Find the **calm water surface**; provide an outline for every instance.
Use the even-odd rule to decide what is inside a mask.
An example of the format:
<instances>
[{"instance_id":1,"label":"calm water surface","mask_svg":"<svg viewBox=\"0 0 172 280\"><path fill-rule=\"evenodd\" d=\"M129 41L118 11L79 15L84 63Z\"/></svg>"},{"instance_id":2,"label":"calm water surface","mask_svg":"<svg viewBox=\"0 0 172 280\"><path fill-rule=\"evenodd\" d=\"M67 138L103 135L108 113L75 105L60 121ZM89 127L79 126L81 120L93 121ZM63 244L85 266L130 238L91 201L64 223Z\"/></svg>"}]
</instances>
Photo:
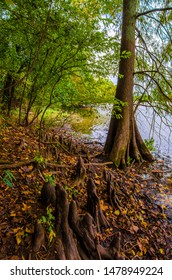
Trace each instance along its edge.
<instances>
[{"instance_id":1,"label":"calm water surface","mask_svg":"<svg viewBox=\"0 0 172 280\"><path fill-rule=\"evenodd\" d=\"M137 123L141 134L144 139L149 139L154 138L154 145L156 150L155 153L158 157L165 159L171 163L172 163L172 116L170 115L164 114L163 118L157 114L153 112L152 108L146 108L141 105L136 114ZM108 105L109 106L101 106L103 105L95 107L98 112L98 122L96 119L96 124L91 126L89 134L84 134L85 137L88 137L93 140L96 140L104 144L106 139L107 134L111 115L111 110L112 106Z\"/></svg>"}]
</instances>

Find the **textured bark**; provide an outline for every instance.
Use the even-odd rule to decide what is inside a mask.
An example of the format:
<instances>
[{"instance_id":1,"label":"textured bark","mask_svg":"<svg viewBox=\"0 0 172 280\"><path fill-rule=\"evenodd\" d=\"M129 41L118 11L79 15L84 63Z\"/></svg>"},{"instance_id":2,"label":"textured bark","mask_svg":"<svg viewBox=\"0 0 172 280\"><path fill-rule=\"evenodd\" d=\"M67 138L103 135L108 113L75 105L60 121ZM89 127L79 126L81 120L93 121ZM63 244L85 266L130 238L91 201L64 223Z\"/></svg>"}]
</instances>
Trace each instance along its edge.
<instances>
[{"instance_id":1,"label":"textured bark","mask_svg":"<svg viewBox=\"0 0 172 280\"><path fill-rule=\"evenodd\" d=\"M94 223L95 222L92 216L88 213L85 214L83 218L79 219L76 203L77 202L73 201L70 204L70 209L69 222L70 226L75 234L78 241L77 245L78 247L78 251L80 255L81 259L95 259L93 260L100 259L122 259L121 253L120 252L121 238L121 234L119 233L114 234L114 236L112 242L111 242L109 247L103 247L100 243L99 245L99 241L97 237L97 231L95 226Z\"/></svg>"},{"instance_id":2,"label":"textured bark","mask_svg":"<svg viewBox=\"0 0 172 280\"><path fill-rule=\"evenodd\" d=\"M87 212L83 215L78 215L77 203L74 197L70 204L67 198L67 194L63 187L59 185L56 185L56 197L55 220L55 225L56 237L54 245L59 250L56 250L56 259L63 260L78 260L82 259L86 260L107 259L121 259L120 246L121 242L120 237L120 233L118 232L115 233L111 243L109 243L109 246L104 247L99 241L99 229L101 226L102 229L108 226L108 223L101 209L98 196L97 197L95 185L92 179L91 180L88 185L89 190L88 191L89 198L88 199L89 203L88 204L92 202L96 206L89 209L93 216ZM35 225L33 240L33 253L38 253L45 240L45 236L44 229L41 223L38 220ZM49 186L48 187L48 194L49 192Z\"/></svg>"},{"instance_id":3,"label":"textured bark","mask_svg":"<svg viewBox=\"0 0 172 280\"><path fill-rule=\"evenodd\" d=\"M9 72L6 77L6 80L4 86L2 102L3 106L2 107L3 110L6 110L8 116L9 116L12 108L12 102L14 98L14 93L15 87L11 85L15 84L15 81L14 81L12 76Z\"/></svg>"},{"instance_id":4,"label":"textured bark","mask_svg":"<svg viewBox=\"0 0 172 280\"><path fill-rule=\"evenodd\" d=\"M136 12L137 0L123 0L123 19L122 28L121 47L120 54L121 52L121 57L119 65L119 73L122 78L118 78L116 93L116 98L123 102L125 102L125 106L122 108L121 117L120 119L116 119L112 112L112 115L109 130L105 145L105 152L114 163L119 167L125 167L129 158L134 160L139 161L143 158L147 160L153 160L152 156L142 140L137 128L134 117L133 108L133 98L134 74L135 46L135 34L136 16ZM122 53L126 51L130 53L130 56L127 58L122 57Z\"/></svg>"},{"instance_id":5,"label":"textured bark","mask_svg":"<svg viewBox=\"0 0 172 280\"><path fill-rule=\"evenodd\" d=\"M35 252L35 253L39 251L45 240L45 234L43 226L39 220L37 220L35 224L34 230L33 241L33 252Z\"/></svg>"},{"instance_id":6,"label":"textured bark","mask_svg":"<svg viewBox=\"0 0 172 280\"><path fill-rule=\"evenodd\" d=\"M84 185L84 181L86 174L86 169L84 163L84 162L81 156L79 156L78 162L76 168L75 178L74 185Z\"/></svg>"},{"instance_id":7,"label":"textured bark","mask_svg":"<svg viewBox=\"0 0 172 280\"><path fill-rule=\"evenodd\" d=\"M68 221L69 209L69 205L66 191L60 186L56 186L56 213L55 211L56 219L56 223L55 227L56 231L56 240L59 249L57 255L57 259L61 259L76 260L80 259L80 256L77 249L76 242L74 238L73 233L69 225Z\"/></svg>"},{"instance_id":8,"label":"textured bark","mask_svg":"<svg viewBox=\"0 0 172 280\"><path fill-rule=\"evenodd\" d=\"M100 201L96 191L96 187L94 183L93 179L89 179L87 185L87 207L88 211L94 219L96 225L99 232L101 231L101 227L108 227L108 222L105 217L103 213L100 205Z\"/></svg>"},{"instance_id":9,"label":"textured bark","mask_svg":"<svg viewBox=\"0 0 172 280\"><path fill-rule=\"evenodd\" d=\"M55 186L49 182L46 182L43 186L42 190L41 191L41 202L42 202L44 206L49 206L47 205L52 204L52 206L55 206L56 204L56 195Z\"/></svg>"}]
</instances>

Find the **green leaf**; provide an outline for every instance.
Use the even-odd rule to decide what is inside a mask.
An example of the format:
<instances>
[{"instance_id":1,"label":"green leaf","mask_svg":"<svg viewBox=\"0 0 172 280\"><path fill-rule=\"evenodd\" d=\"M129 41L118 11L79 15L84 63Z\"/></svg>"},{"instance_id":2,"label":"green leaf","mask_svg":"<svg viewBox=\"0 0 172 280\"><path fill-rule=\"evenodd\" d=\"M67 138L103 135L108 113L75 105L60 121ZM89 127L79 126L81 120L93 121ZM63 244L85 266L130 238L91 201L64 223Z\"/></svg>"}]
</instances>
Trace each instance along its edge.
<instances>
[{"instance_id":1,"label":"green leaf","mask_svg":"<svg viewBox=\"0 0 172 280\"><path fill-rule=\"evenodd\" d=\"M5 0L6 4L9 6L15 6L15 5L12 0Z\"/></svg>"},{"instance_id":2,"label":"green leaf","mask_svg":"<svg viewBox=\"0 0 172 280\"><path fill-rule=\"evenodd\" d=\"M43 223L46 223L47 220L45 216L42 216L41 219Z\"/></svg>"}]
</instances>

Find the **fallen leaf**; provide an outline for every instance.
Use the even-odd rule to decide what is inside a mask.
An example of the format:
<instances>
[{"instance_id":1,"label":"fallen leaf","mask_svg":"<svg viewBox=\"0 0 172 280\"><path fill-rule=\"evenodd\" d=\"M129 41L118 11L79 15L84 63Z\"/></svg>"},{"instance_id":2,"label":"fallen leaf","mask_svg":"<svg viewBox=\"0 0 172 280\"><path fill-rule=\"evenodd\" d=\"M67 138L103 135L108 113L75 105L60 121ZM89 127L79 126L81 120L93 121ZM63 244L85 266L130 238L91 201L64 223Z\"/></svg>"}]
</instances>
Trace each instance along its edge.
<instances>
[{"instance_id":1,"label":"fallen leaf","mask_svg":"<svg viewBox=\"0 0 172 280\"><path fill-rule=\"evenodd\" d=\"M15 217L16 215L16 213L12 211L10 214L10 217Z\"/></svg>"},{"instance_id":2,"label":"fallen leaf","mask_svg":"<svg viewBox=\"0 0 172 280\"><path fill-rule=\"evenodd\" d=\"M163 256L165 253L164 249L162 248L160 248L159 251Z\"/></svg>"},{"instance_id":3,"label":"fallen leaf","mask_svg":"<svg viewBox=\"0 0 172 280\"><path fill-rule=\"evenodd\" d=\"M23 207L22 206L22 211L26 211L30 209L31 207L32 206L28 206L24 203L22 203Z\"/></svg>"},{"instance_id":4,"label":"fallen leaf","mask_svg":"<svg viewBox=\"0 0 172 280\"><path fill-rule=\"evenodd\" d=\"M56 234L52 229L49 234L49 241L52 242L53 238L56 237Z\"/></svg>"},{"instance_id":5,"label":"fallen leaf","mask_svg":"<svg viewBox=\"0 0 172 280\"><path fill-rule=\"evenodd\" d=\"M105 205L103 200L100 200L100 205L102 210L105 211L108 209L110 208L106 205Z\"/></svg>"},{"instance_id":6,"label":"fallen leaf","mask_svg":"<svg viewBox=\"0 0 172 280\"><path fill-rule=\"evenodd\" d=\"M28 233L33 233L33 230L31 230L26 227L25 232Z\"/></svg>"},{"instance_id":7,"label":"fallen leaf","mask_svg":"<svg viewBox=\"0 0 172 280\"><path fill-rule=\"evenodd\" d=\"M15 255L14 254L11 258L11 260L19 260L19 257Z\"/></svg>"},{"instance_id":8,"label":"fallen leaf","mask_svg":"<svg viewBox=\"0 0 172 280\"><path fill-rule=\"evenodd\" d=\"M18 245L21 243L23 235L24 235L24 230L20 230L14 235L16 236L16 240Z\"/></svg>"},{"instance_id":9,"label":"fallen leaf","mask_svg":"<svg viewBox=\"0 0 172 280\"><path fill-rule=\"evenodd\" d=\"M139 227L135 225L132 225L130 229L131 230L135 232L137 232L139 229Z\"/></svg>"},{"instance_id":10,"label":"fallen leaf","mask_svg":"<svg viewBox=\"0 0 172 280\"><path fill-rule=\"evenodd\" d=\"M118 210L117 210L113 213L118 216L119 214L120 216L120 211Z\"/></svg>"}]
</instances>

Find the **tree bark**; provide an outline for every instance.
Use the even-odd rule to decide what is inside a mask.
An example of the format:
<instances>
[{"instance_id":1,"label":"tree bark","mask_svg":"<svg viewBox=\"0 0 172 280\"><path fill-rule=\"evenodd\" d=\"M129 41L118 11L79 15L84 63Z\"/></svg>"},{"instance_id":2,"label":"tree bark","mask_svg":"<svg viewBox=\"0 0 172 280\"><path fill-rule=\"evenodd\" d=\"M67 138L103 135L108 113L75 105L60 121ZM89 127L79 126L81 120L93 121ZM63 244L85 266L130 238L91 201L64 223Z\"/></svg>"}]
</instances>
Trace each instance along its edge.
<instances>
[{"instance_id":1,"label":"tree bark","mask_svg":"<svg viewBox=\"0 0 172 280\"><path fill-rule=\"evenodd\" d=\"M7 116L10 116L10 114L12 107L12 103L14 96L14 91L15 87L13 86L12 86L14 82L12 75L9 72L6 77L5 85L4 86L2 102L3 105L2 108L7 111L6 112Z\"/></svg>"},{"instance_id":2,"label":"tree bark","mask_svg":"<svg viewBox=\"0 0 172 280\"><path fill-rule=\"evenodd\" d=\"M143 158L152 162L153 158L141 137L135 122L133 106L133 98L134 76L135 47L135 36L136 18L136 14L137 0L123 0L123 16L122 29L121 46L120 53L121 55L119 65L119 75L116 92L116 98L125 103L125 105L123 106L120 119L115 118L115 115L112 114L108 133L105 145L105 152L109 157L113 161L117 167L126 167L128 160L134 160L139 161ZM130 55L125 56L126 51ZM115 112L115 105L113 109Z\"/></svg>"}]
</instances>

